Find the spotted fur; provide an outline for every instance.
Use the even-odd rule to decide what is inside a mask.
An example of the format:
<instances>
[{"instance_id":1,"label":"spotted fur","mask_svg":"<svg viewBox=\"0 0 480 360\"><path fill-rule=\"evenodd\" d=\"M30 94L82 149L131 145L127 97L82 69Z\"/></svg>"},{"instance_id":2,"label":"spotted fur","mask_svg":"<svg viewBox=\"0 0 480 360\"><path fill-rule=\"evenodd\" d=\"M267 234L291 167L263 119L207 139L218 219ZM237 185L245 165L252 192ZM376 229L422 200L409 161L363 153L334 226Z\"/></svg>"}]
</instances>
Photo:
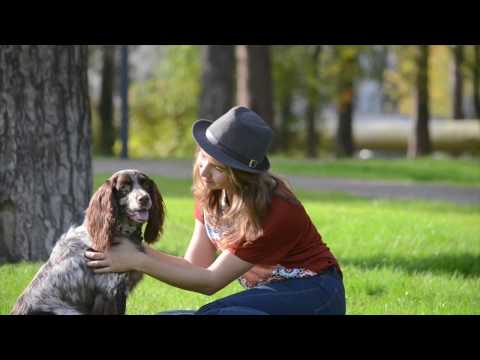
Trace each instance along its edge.
<instances>
[{"instance_id":1,"label":"spotted fur","mask_svg":"<svg viewBox=\"0 0 480 360\"><path fill-rule=\"evenodd\" d=\"M142 240L152 244L162 232L165 213L163 198L154 182L141 172L129 169L120 171L112 175L94 194L87 209L84 223L78 227L72 226L56 243L47 262L39 270L29 285L19 297L10 314L59 314L63 315L78 314L125 314L127 297L142 278L142 273L135 272L95 274L86 264L85 251L90 248L104 251L112 245L114 236L121 235L128 238L142 251ZM144 211L148 211L148 221L143 235L142 226L146 216Z\"/></svg>"}]
</instances>

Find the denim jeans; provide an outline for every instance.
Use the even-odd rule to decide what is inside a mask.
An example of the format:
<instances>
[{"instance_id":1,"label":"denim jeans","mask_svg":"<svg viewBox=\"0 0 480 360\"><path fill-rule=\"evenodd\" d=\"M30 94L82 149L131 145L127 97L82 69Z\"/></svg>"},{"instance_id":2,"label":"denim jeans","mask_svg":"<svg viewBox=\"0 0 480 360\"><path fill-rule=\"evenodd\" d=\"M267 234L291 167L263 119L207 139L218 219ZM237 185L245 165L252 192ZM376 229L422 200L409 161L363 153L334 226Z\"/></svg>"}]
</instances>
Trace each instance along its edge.
<instances>
[{"instance_id":1,"label":"denim jeans","mask_svg":"<svg viewBox=\"0 0 480 360\"><path fill-rule=\"evenodd\" d=\"M345 293L342 278L335 268L330 269L315 276L273 282L240 292L204 305L197 311L189 312L194 315L344 315L346 311ZM179 314L184 315L188 313L184 311L177 312L173 311L162 314Z\"/></svg>"}]
</instances>

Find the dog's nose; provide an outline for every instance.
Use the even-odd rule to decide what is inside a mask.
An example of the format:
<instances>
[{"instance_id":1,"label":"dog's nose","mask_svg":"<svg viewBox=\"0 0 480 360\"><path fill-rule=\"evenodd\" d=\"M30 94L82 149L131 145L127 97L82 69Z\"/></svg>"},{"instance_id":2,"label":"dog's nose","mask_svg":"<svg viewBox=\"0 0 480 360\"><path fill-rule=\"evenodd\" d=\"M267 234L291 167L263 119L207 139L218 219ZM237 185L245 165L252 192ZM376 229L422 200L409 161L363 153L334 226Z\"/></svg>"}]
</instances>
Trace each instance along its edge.
<instances>
[{"instance_id":1,"label":"dog's nose","mask_svg":"<svg viewBox=\"0 0 480 360\"><path fill-rule=\"evenodd\" d=\"M140 196L139 195L138 201L140 205L144 206L148 204L149 196L148 194L144 194Z\"/></svg>"}]
</instances>

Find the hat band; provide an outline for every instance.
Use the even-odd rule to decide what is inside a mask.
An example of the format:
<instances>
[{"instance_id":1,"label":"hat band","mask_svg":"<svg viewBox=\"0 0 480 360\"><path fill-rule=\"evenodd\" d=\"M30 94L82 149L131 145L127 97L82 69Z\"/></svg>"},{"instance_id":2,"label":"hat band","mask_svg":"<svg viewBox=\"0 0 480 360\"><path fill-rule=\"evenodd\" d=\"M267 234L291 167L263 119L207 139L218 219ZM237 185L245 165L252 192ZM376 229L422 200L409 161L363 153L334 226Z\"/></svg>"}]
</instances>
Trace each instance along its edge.
<instances>
[{"instance_id":1,"label":"hat band","mask_svg":"<svg viewBox=\"0 0 480 360\"><path fill-rule=\"evenodd\" d=\"M257 160L253 159L249 159L238 153L228 148L215 138L215 136L207 129L205 134L207 138L212 144L216 146L226 154L236 160L242 163L250 168L255 169L258 165L258 164Z\"/></svg>"}]
</instances>

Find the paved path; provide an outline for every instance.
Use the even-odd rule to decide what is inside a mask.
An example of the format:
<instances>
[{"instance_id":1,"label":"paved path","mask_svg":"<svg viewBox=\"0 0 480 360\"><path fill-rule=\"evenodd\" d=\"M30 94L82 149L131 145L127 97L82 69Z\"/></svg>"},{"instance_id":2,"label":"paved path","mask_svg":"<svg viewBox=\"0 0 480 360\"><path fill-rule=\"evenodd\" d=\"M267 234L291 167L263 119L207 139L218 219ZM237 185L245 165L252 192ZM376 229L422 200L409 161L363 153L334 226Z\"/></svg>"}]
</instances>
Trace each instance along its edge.
<instances>
[{"instance_id":1,"label":"paved path","mask_svg":"<svg viewBox=\"0 0 480 360\"><path fill-rule=\"evenodd\" d=\"M370 198L400 198L440 200L462 203L480 204L480 187L436 185L400 182L372 181L365 181L326 177L312 177L288 175L282 175L296 188L318 191L339 191ZM189 179L192 175L192 161L178 160L125 160L110 159L106 160L93 160L93 172L101 172L112 173L121 169L134 168L150 174L176 178Z\"/></svg>"}]
</instances>

